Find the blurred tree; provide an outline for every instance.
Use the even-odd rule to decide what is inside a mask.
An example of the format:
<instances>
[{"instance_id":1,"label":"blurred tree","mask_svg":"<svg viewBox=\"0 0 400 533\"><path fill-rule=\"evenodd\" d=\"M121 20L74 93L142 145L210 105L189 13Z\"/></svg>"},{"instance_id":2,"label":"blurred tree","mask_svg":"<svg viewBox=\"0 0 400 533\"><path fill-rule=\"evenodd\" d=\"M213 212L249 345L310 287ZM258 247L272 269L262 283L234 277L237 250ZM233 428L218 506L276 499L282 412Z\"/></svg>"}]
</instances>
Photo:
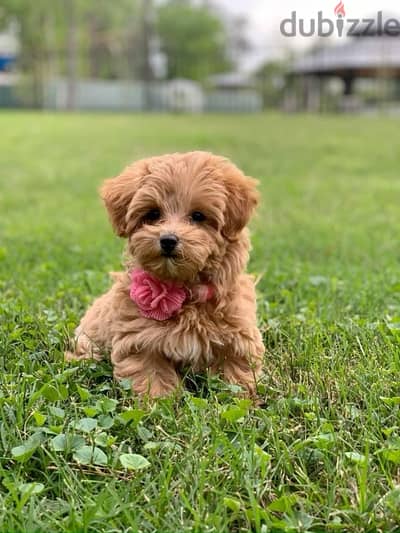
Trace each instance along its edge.
<instances>
[{"instance_id":1,"label":"blurred tree","mask_svg":"<svg viewBox=\"0 0 400 533\"><path fill-rule=\"evenodd\" d=\"M78 79L87 77L109 79L137 78L148 82L154 79L155 69L159 78L165 74L167 78L182 77L201 80L214 73L230 68L229 47L234 47L236 55L247 46L239 37L231 46L223 14L219 14L212 6L189 0L115 0L0 0L0 27L8 25L11 20L17 24L19 41L18 70L24 83L28 105L42 106L46 81L55 76L65 76L68 80L67 106L72 109L75 104L76 84ZM233 33L238 36L239 20Z\"/></svg>"},{"instance_id":2,"label":"blurred tree","mask_svg":"<svg viewBox=\"0 0 400 533\"><path fill-rule=\"evenodd\" d=\"M257 86L262 95L264 108L274 108L281 106L284 94L285 84L287 83L286 74L288 70L288 60L284 60L280 61L269 61L259 68L256 74Z\"/></svg>"},{"instance_id":3,"label":"blurred tree","mask_svg":"<svg viewBox=\"0 0 400 533\"><path fill-rule=\"evenodd\" d=\"M94 78L113 79L138 77L138 57L142 52L140 48L140 37L142 30L141 6L145 4L145 0L103 0L99 0L90 2L86 0L83 5L82 21L81 25L83 29L81 39L82 73Z\"/></svg>"},{"instance_id":4,"label":"blurred tree","mask_svg":"<svg viewBox=\"0 0 400 533\"><path fill-rule=\"evenodd\" d=\"M170 0L158 6L158 15L157 28L161 41L162 50L167 55L167 77L170 79L178 77L187 78L195 80L203 80L211 74L225 70L231 66L227 57L226 48L226 36L223 23L206 5L195 5L189 0Z\"/></svg>"},{"instance_id":5,"label":"blurred tree","mask_svg":"<svg viewBox=\"0 0 400 533\"><path fill-rule=\"evenodd\" d=\"M17 22L20 50L18 60L18 68L23 76L27 103L39 107L43 102L43 90L46 79L55 75L66 75L68 82L67 102L70 109L74 107L76 81L78 77L111 78L130 78L140 75L140 64L144 63L143 54L147 53L141 45L139 36L143 33L139 8L139 2L145 6L149 4L148 0L116 0L112 3L108 0L64 0L60 2L52 0L1 0L0 11L0 27L5 26L11 21Z\"/></svg>"},{"instance_id":6,"label":"blurred tree","mask_svg":"<svg viewBox=\"0 0 400 533\"><path fill-rule=\"evenodd\" d=\"M139 50L135 51L139 58L139 75L141 80L148 82L153 79L153 74L150 61L151 46L151 42L154 36L154 19L153 4L152 0L142 0L141 3L140 9L141 31L139 37Z\"/></svg>"},{"instance_id":7,"label":"blurred tree","mask_svg":"<svg viewBox=\"0 0 400 533\"><path fill-rule=\"evenodd\" d=\"M26 92L29 96L28 104L40 107L43 97L43 81L50 64L50 49L53 44L52 40L54 36L50 29L52 25L59 16L59 5L54 11L54 3L50 0L38 0L31 2L24 0L2 0L0 8L0 23L5 26L10 20L17 22L20 50L18 60L21 71L27 75Z\"/></svg>"},{"instance_id":8,"label":"blurred tree","mask_svg":"<svg viewBox=\"0 0 400 533\"><path fill-rule=\"evenodd\" d=\"M227 41L229 57L233 64L239 69L242 61L249 53L253 47L247 35L248 27L248 21L246 16L242 15L225 15L224 18L227 35Z\"/></svg>"},{"instance_id":9,"label":"blurred tree","mask_svg":"<svg viewBox=\"0 0 400 533\"><path fill-rule=\"evenodd\" d=\"M67 27L67 109L71 110L75 108L76 100L77 65L77 54L78 50L77 35L78 30L77 25L77 12L76 0L64 0L65 16Z\"/></svg>"}]
</instances>

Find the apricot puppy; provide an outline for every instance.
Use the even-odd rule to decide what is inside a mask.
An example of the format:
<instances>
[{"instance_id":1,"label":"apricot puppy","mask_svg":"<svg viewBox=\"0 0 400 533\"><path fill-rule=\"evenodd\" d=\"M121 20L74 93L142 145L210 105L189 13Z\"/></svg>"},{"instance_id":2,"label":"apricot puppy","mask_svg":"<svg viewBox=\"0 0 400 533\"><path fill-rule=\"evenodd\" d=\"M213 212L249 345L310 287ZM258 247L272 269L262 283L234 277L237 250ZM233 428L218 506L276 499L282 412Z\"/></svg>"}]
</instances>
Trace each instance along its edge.
<instances>
[{"instance_id":1,"label":"apricot puppy","mask_svg":"<svg viewBox=\"0 0 400 533\"><path fill-rule=\"evenodd\" d=\"M227 382L240 385L251 394L255 393L256 381L262 370L264 347L256 322L256 304L254 282L244 271L248 260L249 242L246 225L257 203L256 181L246 176L227 159L207 152L174 153L142 160L127 167L119 176L105 181L100 191L116 234L127 239L125 272L113 274L114 282L109 291L96 300L83 317L77 329L72 351L65 354L67 359L99 359L110 352L116 378L131 378L134 392L155 397L169 395L180 383L179 371L186 368L220 374Z\"/></svg>"}]
</instances>

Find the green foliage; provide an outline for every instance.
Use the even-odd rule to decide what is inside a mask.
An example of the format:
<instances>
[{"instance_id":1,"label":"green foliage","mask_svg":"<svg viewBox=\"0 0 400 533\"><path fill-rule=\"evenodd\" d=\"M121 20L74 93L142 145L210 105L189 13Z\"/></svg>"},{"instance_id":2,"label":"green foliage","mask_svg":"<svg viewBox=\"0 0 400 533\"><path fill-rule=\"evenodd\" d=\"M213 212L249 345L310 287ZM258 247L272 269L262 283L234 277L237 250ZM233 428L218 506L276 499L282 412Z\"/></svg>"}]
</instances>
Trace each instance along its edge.
<instances>
[{"instance_id":1,"label":"green foliage","mask_svg":"<svg viewBox=\"0 0 400 533\"><path fill-rule=\"evenodd\" d=\"M222 20L207 7L194 5L188 0L171 0L162 3L156 8L150 0L96 0L62 0L55 2L51 0L3 0L0 9L0 28L6 27L12 21L18 22L20 49L18 56L18 70L22 73L18 96L25 105L42 106L46 80L56 76L67 77L73 86L74 80L81 78L151 80L151 49L158 36L168 60L168 77L186 77L202 81L209 75L229 67L226 49L229 45Z\"/></svg>"},{"instance_id":2,"label":"green foliage","mask_svg":"<svg viewBox=\"0 0 400 533\"><path fill-rule=\"evenodd\" d=\"M124 454L120 455L120 461L123 466L127 469L132 470L140 470L146 468L150 466L150 462L144 457L138 454L134 454L128 453L130 454Z\"/></svg>"},{"instance_id":3,"label":"green foliage","mask_svg":"<svg viewBox=\"0 0 400 533\"><path fill-rule=\"evenodd\" d=\"M169 0L159 6L158 13L157 29L161 40L163 50L167 57L167 78L187 78L195 80L204 80L207 76L226 69L230 66L226 56L225 43L226 37L221 20L208 9L202 6L193 5L189 0Z\"/></svg>"},{"instance_id":4,"label":"green foliage","mask_svg":"<svg viewBox=\"0 0 400 533\"><path fill-rule=\"evenodd\" d=\"M263 105L265 109L279 107L282 103L284 94L283 87L287 87L290 82L286 77L290 64L289 60L281 60L268 62L258 69L257 73L256 73L257 87L261 94L263 99Z\"/></svg>"},{"instance_id":5,"label":"green foliage","mask_svg":"<svg viewBox=\"0 0 400 533\"><path fill-rule=\"evenodd\" d=\"M51 0L37 0L33 2L26 0L2 0L0 11L0 28L7 27L10 21L17 22L19 29L18 36L20 47L18 58L18 69L23 74L18 94L24 103L31 106L42 106L43 100L44 82L50 77L59 75L68 76L67 66L70 43L68 39L69 32L73 31L76 49L73 53L76 64L76 77L115 78L133 78L138 72L138 62L133 59L137 56L140 24L139 0L119 0L112 2L105 0L90 1L82 0L62 0L55 2ZM74 13L73 19L68 15Z\"/></svg>"},{"instance_id":6,"label":"green foliage","mask_svg":"<svg viewBox=\"0 0 400 533\"><path fill-rule=\"evenodd\" d=\"M0 204L1 221L0 268L0 531L202 531L313 531L395 531L399 524L400 404L400 288L398 250L400 189L398 179L400 144L397 121L377 118L290 116L188 116L2 113ZM259 384L260 405L254 405L236 395L237 390L216 379L187 375L184 390L175 396L150 404L132 397L127 383L114 383L109 362L65 364L62 357L68 338L88 304L110 284L107 272L119 269L123 243L113 235L96 190L103 179L116 174L128 161L151 154L201 148L231 156L248 174L259 177L262 197L259 213L252 223L253 250L249 269L258 276L259 318L266 345L265 376Z\"/></svg>"},{"instance_id":7,"label":"green foliage","mask_svg":"<svg viewBox=\"0 0 400 533\"><path fill-rule=\"evenodd\" d=\"M107 465L108 460L106 454L99 447L93 446L84 445L76 450L73 455L73 459L79 463L85 465Z\"/></svg>"},{"instance_id":8,"label":"green foliage","mask_svg":"<svg viewBox=\"0 0 400 533\"><path fill-rule=\"evenodd\" d=\"M57 50L56 43L62 26L63 14L62 3L49 0L39 0L31 3L25 0L2 0L0 11L0 26L6 26L12 21L18 24L18 36L20 48L18 55L18 67L23 76L20 89L20 95L24 103L31 106L38 106L42 104L43 81L48 71L48 61L51 46ZM50 25L53 29L51 41L49 37L49 30Z\"/></svg>"}]
</instances>

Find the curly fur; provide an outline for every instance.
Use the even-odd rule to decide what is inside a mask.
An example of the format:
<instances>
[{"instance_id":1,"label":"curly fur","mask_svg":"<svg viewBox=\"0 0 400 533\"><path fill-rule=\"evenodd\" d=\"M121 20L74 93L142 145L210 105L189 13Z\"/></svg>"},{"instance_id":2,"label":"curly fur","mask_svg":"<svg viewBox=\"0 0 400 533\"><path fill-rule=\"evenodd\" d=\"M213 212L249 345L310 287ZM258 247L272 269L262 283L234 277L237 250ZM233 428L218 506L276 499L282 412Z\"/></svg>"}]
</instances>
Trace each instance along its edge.
<instances>
[{"instance_id":1,"label":"curly fur","mask_svg":"<svg viewBox=\"0 0 400 533\"><path fill-rule=\"evenodd\" d=\"M227 159L204 152L171 154L142 160L128 166L118 177L105 181L100 191L116 234L127 239L125 272L113 274L114 282L110 290L95 301L83 317L76 331L73 351L66 353L67 359L101 359L106 352L110 352L116 378L131 378L134 392L141 394L148 393L151 397L164 396L180 385L179 370L189 367L197 371L208 371L221 374L226 381L241 385L252 395L255 391L256 381L262 370L264 347L256 322L256 305L254 283L251 277L243 273L248 260L249 242L246 225L258 201L255 180L246 176ZM143 317L129 295L131 269L138 266L163 279L177 280L187 283L213 283L216 297L205 303L186 302L176 316L162 322ZM162 257L158 238L164 233L175 233L179 238L176 258ZM160 220L150 223L144 218L149 209L159 208L162 214ZM189 213L200 210L207 217L203 223L190 222Z\"/></svg>"}]
</instances>

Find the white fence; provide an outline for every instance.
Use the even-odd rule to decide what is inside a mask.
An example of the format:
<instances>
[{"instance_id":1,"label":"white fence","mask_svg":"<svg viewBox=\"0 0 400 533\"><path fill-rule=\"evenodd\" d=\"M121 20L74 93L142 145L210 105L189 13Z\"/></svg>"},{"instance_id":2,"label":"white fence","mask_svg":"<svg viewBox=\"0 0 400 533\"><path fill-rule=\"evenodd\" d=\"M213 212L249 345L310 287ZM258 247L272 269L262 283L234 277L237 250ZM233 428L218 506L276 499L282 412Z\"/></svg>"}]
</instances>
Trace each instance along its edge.
<instances>
[{"instance_id":1,"label":"white fence","mask_svg":"<svg viewBox=\"0 0 400 533\"><path fill-rule=\"evenodd\" d=\"M205 90L198 83L188 80L174 80L167 82L154 82L147 84L143 82L87 80L80 80L75 87L75 107L81 110L144 111L148 110L157 111L204 112L210 111L219 112L256 112L262 110L262 99L259 93L253 89L229 89L219 90L215 89ZM62 110L67 108L67 82L63 79L55 79L47 84L44 97L44 107L50 109L57 109Z\"/></svg>"}]
</instances>

